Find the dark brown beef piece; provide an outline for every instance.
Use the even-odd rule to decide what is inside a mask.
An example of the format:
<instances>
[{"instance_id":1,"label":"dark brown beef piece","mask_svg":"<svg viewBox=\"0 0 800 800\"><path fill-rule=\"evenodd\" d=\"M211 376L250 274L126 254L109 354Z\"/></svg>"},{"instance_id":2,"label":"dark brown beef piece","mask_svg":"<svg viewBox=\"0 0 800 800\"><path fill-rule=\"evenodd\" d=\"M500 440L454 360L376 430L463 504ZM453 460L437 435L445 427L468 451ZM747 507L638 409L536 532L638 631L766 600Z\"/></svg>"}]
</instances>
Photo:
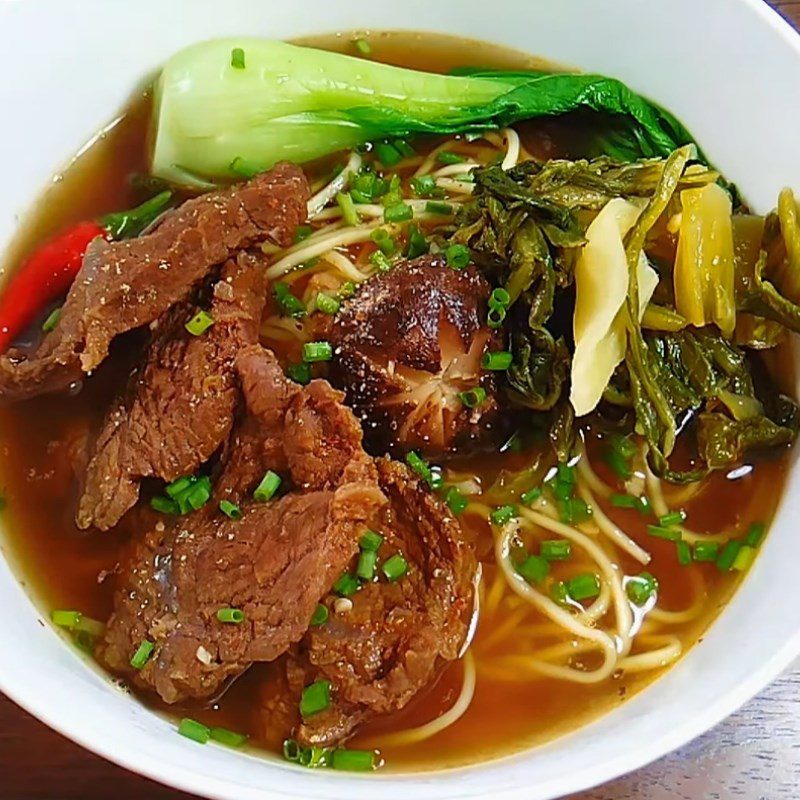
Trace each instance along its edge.
<instances>
[{"instance_id":1,"label":"dark brown beef piece","mask_svg":"<svg viewBox=\"0 0 800 800\"><path fill-rule=\"evenodd\" d=\"M485 325L489 285L472 266L460 271L447 267L442 257L426 256L400 264L385 274L368 281L354 298L347 302L334 320L329 335L336 348L331 381L346 391L347 400L364 425L369 445L377 452L402 452L416 448L434 457L492 437L497 414L495 377L481 369L481 358L486 349L502 349L502 337ZM479 385L487 391L487 399L478 407L470 410L461 402L457 393Z\"/></svg>"},{"instance_id":2,"label":"dark brown beef piece","mask_svg":"<svg viewBox=\"0 0 800 800\"><path fill-rule=\"evenodd\" d=\"M211 313L216 322L203 336L193 336L185 330L185 322L195 312L181 304L161 325L129 393L107 415L94 449L77 512L77 525L82 528L93 526L106 531L138 500L140 479L154 476L169 481L197 470L228 438L239 396L234 364L238 350L256 342L265 299L264 259L244 252L226 264L213 290Z\"/></svg>"},{"instance_id":3,"label":"dark brown beef piece","mask_svg":"<svg viewBox=\"0 0 800 800\"><path fill-rule=\"evenodd\" d=\"M228 453L213 503L168 528L162 523L141 538L126 566L115 599L115 609L97 654L114 671L130 675L137 684L154 690L168 703L215 694L231 676L238 675L254 661L272 661L303 636L316 605L353 557L365 528L374 525L386 499L379 487L375 465L361 447L361 430L350 412L340 404L341 395L319 380L305 389L287 381L272 354L256 346L243 350L238 362L250 412L250 444L255 444L257 430L271 443L248 451L248 460L240 460L236 444ZM305 487L263 505L243 501L268 468L281 470L286 484ZM318 442L323 453L339 447L345 458L336 463L337 472L320 468L305 447L309 429L324 437ZM153 658L139 673L131 670L128 662L143 638L156 644ZM242 520L229 521L216 510L216 501L224 495L241 501L244 512ZM247 618L241 625L225 625L215 618L220 607L242 608Z\"/></svg>"},{"instance_id":4,"label":"dark brown beef piece","mask_svg":"<svg viewBox=\"0 0 800 800\"><path fill-rule=\"evenodd\" d=\"M327 710L306 719L295 732L301 744L330 745L343 742L365 720L401 709L437 676L446 663L458 657L465 642L474 604L476 562L471 548L464 542L460 526L439 500L403 465L385 458L377 462L381 488L389 499L377 530L385 537L378 554L381 562L400 551L409 563L409 573L391 584L382 576L352 596L353 609L340 614L332 610L327 623L309 630L298 649L287 660L288 681L296 696L308 683L322 679L332 682L332 704Z\"/></svg>"},{"instance_id":5,"label":"dark brown beef piece","mask_svg":"<svg viewBox=\"0 0 800 800\"><path fill-rule=\"evenodd\" d=\"M281 246L290 244L296 226L305 219L309 187L299 167L284 162L248 182L190 200L165 217L152 232L137 238L110 244L99 238L89 246L81 269L68 294L57 328L44 339L35 353L26 357L15 350L0 359L0 399L16 400L63 388L94 370L106 357L110 343L116 336L156 320L173 305L186 299L214 266L221 264L240 250L268 237Z\"/></svg>"}]
</instances>

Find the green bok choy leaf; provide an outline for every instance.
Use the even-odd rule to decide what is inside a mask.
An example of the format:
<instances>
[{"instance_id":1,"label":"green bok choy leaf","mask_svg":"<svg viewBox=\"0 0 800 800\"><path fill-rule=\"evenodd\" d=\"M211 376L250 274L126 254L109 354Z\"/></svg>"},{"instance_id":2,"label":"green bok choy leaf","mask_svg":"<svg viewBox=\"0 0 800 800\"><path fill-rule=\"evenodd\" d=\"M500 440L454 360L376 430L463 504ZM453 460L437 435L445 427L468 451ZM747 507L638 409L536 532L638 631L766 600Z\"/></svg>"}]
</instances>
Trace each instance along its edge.
<instances>
[{"instance_id":1,"label":"green bok choy leaf","mask_svg":"<svg viewBox=\"0 0 800 800\"><path fill-rule=\"evenodd\" d=\"M457 75L441 75L410 70L282 42L253 38L212 40L186 48L169 59L157 80L155 102L156 131L152 170L159 177L179 183L199 183L233 177L230 165L236 157L266 169L280 159L303 162L371 141L417 134L455 134L508 125L520 120L557 115L579 110L612 116L616 124L597 142L597 149L620 160L665 156L692 137L675 117L632 91L620 81L598 75L492 70L463 70ZM233 66L231 54L236 47L245 52L245 67Z\"/></svg>"}]
</instances>

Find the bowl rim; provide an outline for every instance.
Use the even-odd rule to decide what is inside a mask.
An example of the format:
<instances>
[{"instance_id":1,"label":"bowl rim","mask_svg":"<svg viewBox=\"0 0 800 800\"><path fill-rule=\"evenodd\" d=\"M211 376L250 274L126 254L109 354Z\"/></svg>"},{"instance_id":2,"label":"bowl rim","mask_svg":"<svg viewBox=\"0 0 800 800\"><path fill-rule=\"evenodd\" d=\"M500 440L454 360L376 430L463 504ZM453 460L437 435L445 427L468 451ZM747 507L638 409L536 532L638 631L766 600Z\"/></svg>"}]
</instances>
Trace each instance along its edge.
<instances>
[{"instance_id":1,"label":"bowl rim","mask_svg":"<svg viewBox=\"0 0 800 800\"><path fill-rule=\"evenodd\" d=\"M587 790L639 769L691 741L720 723L759 693L800 655L800 628L789 637L744 681L698 713L686 717L685 722L638 746L634 755L623 753L601 764L578 766L551 788L538 786L537 796L552 798ZM239 800L238 787L228 780L212 775L199 775L183 765L152 760L139 748L116 749L115 740L83 730L64 715L52 714L45 701L22 683L12 684L0 670L0 692L44 725L71 741L117 766L165 786L212 800ZM800 33L773 7L764 0L737 0L741 5L757 16L800 58ZM442 798L467 796L462 792L452 793L445 788L447 776L477 768L470 766L427 772L388 773L369 776L347 776L349 780L368 781L377 787L392 781L405 781L410 789L414 779L420 778L442 784ZM530 800L530 786L507 786L493 791L491 796L505 800ZM266 800L297 800L301 795L267 787L259 790L257 796ZM38 607L19 582L18 576L9 559L8 566L17 588L38 611ZM509 758L525 757L535 746L507 756L482 763L499 765ZM84 663L82 668L92 670L92 664Z\"/></svg>"}]
</instances>

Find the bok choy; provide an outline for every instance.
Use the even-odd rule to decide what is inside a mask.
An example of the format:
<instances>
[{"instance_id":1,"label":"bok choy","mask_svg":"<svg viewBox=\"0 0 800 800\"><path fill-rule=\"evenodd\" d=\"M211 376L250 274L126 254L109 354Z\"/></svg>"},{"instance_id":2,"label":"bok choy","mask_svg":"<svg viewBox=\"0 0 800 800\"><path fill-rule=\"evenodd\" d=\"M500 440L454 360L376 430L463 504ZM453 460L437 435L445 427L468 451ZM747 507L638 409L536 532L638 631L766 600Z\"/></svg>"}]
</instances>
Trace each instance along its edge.
<instances>
[{"instance_id":1,"label":"bok choy","mask_svg":"<svg viewBox=\"0 0 800 800\"><path fill-rule=\"evenodd\" d=\"M454 134L504 126L523 120L581 110L610 116L616 124L604 127L595 149L621 160L663 156L692 139L688 132L674 116L633 92L620 81L598 75L492 70L462 70L456 75L442 75L410 70L282 42L253 38L206 41L180 51L166 63L157 81L155 102L156 132L152 169L154 175L175 182L202 182L232 178L231 164L236 158L265 169L281 159L303 162L367 142L419 134ZM244 68L231 62L234 49L244 51Z\"/></svg>"}]
</instances>

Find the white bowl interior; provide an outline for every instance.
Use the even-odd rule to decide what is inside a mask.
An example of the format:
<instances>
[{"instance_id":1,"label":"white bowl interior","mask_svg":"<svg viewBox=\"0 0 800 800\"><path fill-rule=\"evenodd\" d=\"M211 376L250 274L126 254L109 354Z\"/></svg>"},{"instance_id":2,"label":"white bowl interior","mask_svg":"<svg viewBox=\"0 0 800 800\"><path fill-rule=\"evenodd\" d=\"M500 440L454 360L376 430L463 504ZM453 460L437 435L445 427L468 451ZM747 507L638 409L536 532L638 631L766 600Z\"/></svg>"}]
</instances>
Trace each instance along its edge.
<instances>
[{"instance_id":1,"label":"white bowl interior","mask_svg":"<svg viewBox=\"0 0 800 800\"><path fill-rule=\"evenodd\" d=\"M800 81L800 48L794 32L757 0L673 0L669 3L643 3L639 0L492 0L408 0L395 4L349 0L282 3L252 0L140 0L136 3L109 3L104 0L29 0L0 4L0 100L7 122L0 131L0 144L7 155L0 207L0 252L11 237L20 218L54 172L112 117L148 73L180 46L205 38L242 33L280 38L335 30L415 28L481 38L617 77L678 113L716 164L741 187L753 206L762 211L773 206L779 187L800 184L795 132L800 129L800 104L790 102ZM377 789L385 799L487 796L542 800L588 787L646 763L704 731L744 702L800 652L800 583L794 573L800 550L793 523L800 514L800 477L794 475L765 546L748 579L701 644L653 686L597 722L539 749L491 763L437 774L374 775L367 779L331 773L308 773L274 761L195 744L175 735L173 726L140 706L80 659L41 618L5 561L0 562L0 605L5 611L0 633L0 689L57 730L110 759L176 787L218 798L373 798Z\"/></svg>"}]
</instances>

